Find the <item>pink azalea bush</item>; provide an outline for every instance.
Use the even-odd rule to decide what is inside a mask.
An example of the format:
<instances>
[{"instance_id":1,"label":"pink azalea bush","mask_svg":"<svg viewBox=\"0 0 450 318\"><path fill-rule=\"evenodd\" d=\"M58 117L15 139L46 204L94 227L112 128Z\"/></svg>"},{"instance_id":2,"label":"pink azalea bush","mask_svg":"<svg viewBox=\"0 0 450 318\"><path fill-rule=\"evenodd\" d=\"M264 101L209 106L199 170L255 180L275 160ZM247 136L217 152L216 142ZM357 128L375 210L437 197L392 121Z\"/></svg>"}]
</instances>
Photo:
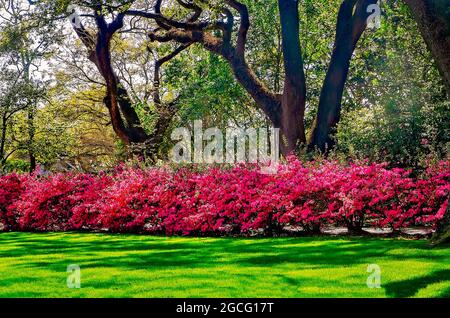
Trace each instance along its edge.
<instances>
[{"instance_id":1,"label":"pink azalea bush","mask_svg":"<svg viewBox=\"0 0 450 318\"><path fill-rule=\"evenodd\" d=\"M25 189L19 198L12 204L11 209L17 218L20 229L32 231L66 231L71 229L71 220L73 216L73 208L80 203L77 199L77 196L86 192L94 181L95 177L85 174L80 174L76 175L70 174L57 174L52 176L40 179L31 177L25 180L23 184Z\"/></svg>"},{"instance_id":2,"label":"pink azalea bush","mask_svg":"<svg viewBox=\"0 0 450 318\"><path fill-rule=\"evenodd\" d=\"M9 230L17 228L17 220L14 213L15 209L11 207L19 198L24 190L23 182L25 177L14 173L4 176L0 176L0 228Z\"/></svg>"},{"instance_id":3,"label":"pink azalea bush","mask_svg":"<svg viewBox=\"0 0 450 318\"><path fill-rule=\"evenodd\" d=\"M111 173L101 173L97 175L72 173L41 176L34 174L21 175L11 174L0 177L0 230L46 231L98 231L144 233L175 235L276 235L288 230L299 230L309 233L317 233L327 226L346 226L351 233L361 233L363 227L370 226L383 228L388 227L395 231L408 226L423 226L434 227L443 217L448 205L450 189L450 162L443 161L414 177L411 171L400 169L388 169L385 164L354 163L345 165L329 161L304 163L290 157L286 164L281 165L277 174L264 174L256 165L243 165L225 169L216 167L201 171L183 168L176 171L160 168L138 169L121 166Z\"/></svg>"}]
</instances>

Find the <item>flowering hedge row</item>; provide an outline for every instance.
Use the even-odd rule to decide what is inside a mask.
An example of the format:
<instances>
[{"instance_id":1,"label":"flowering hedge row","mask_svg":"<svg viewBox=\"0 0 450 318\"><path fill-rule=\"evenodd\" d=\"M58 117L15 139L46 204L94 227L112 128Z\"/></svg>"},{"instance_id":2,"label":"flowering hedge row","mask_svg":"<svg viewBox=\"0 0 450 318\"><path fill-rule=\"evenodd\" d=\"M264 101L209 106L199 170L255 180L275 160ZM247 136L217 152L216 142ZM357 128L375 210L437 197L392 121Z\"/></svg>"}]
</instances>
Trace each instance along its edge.
<instances>
[{"instance_id":1,"label":"flowering hedge row","mask_svg":"<svg viewBox=\"0 0 450 318\"><path fill-rule=\"evenodd\" d=\"M341 165L335 162L327 162L304 164L291 158L287 164L280 166L278 174L262 174L256 166L242 166L229 169L211 168L201 172L185 169L175 171L155 167L147 170L119 167L114 173L94 175L88 174L20 175L12 174L0 177L0 228L5 230L44 231L64 231L75 230L196 235L251 235L256 234L275 235L288 228L316 232L325 226L346 226L353 233L360 232L363 226L388 227L397 230L403 227L418 225L433 226L442 218L447 208L450 189L450 161L442 162L430 168L418 177L411 177L411 172L400 169L386 169L384 164L359 164Z\"/></svg>"}]
</instances>

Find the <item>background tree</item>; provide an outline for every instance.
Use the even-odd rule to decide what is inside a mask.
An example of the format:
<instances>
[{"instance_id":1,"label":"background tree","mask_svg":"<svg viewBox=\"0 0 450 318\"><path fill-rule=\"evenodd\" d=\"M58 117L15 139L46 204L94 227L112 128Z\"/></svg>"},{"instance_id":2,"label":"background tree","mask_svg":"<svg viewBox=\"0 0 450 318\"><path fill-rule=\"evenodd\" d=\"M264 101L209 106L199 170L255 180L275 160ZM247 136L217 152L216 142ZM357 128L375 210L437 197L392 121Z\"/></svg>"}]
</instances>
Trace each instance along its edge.
<instances>
[{"instance_id":1,"label":"background tree","mask_svg":"<svg viewBox=\"0 0 450 318\"><path fill-rule=\"evenodd\" d=\"M194 119L202 119L205 126L217 126L221 128L269 126L274 124L257 102L267 96L273 96L277 106L273 109L282 114L281 100L287 89L282 25L279 1L243 1L251 23L245 35L244 67L236 71L250 74L265 92L256 99L238 77L231 61L210 47L206 47L201 35L220 40L217 44L222 45L230 12L233 17L228 53L237 51L241 18L239 9L224 1L115 1L101 2L102 11L95 10L96 1L42 0L34 3L31 11L39 13L39 23L58 26L58 35L65 39L52 48L52 54L42 55L39 67L33 66L33 81L44 77L48 85L46 100L41 99L34 111L34 146L36 161L47 166L95 170L110 166L126 158L126 149L133 148L140 153L144 147L152 157L166 159L172 144L169 131L178 126L189 127ZM383 2L381 27L361 36L352 54L338 109L339 123L330 129L330 141L324 144L337 144L335 151L338 155L389 161L394 165L421 167L431 158L443 158L448 152L448 101L442 79L424 40L420 35L415 17L403 1ZM313 129L317 124L319 105L324 105L324 83L329 82L331 63L337 55L336 22L347 1L336 0L330 1L298 0L299 45L306 89L304 100L304 143L313 136ZM128 97L124 100L138 121L130 126L119 102L117 106L125 131L134 131L131 127L156 138L140 143L127 143L117 137L109 109L104 106L104 97L108 95L105 78L86 53L91 52L67 20L69 2L75 4L81 19L80 31L88 33L96 53L99 36L96 14L111 24L123 13L123 26L115 31L106 47L112 71L119 84L116 92ZM28 126L27 112L22 110L12 115L7 131L11 133L4 143L7 155L15 146L21 146L7 158L30 161L27 151ZM172 33L200 36L193 43L171 40ZM6 76L0 79L3 86L2 96L14 96ZM157 67L158 62L185 45L183 50ZM296 121L295 116L288 116L287 123ZM161 3L159 15L155 10L157 3ZM347 30L354 19L346 20ZM14 102L11 109L21 104ZM323 106L327 112L333 108ZM20 12L27 17L27 11ZM168 120L162 120L166 113Z\"/></svg>"},{"instance_id":2,"label":"background tree","mask_svg":"<svg viewBox=\"0 0 450 318\"><path fill-rule=\"evenodd\" d=\"M201 43L206 49L223 57L229 64L236 78L252 97L276 127L280 128L283 136L282 149L284 154L294 151L299 143L306 142L304 119L306 100L306 83L300 41L298 1L278 0L278 14L280 23L284 70L284 87L281 95L269 90L249 66L246 59L246 50L247 36L250 26L250 18L248 8L245 3L233 0L225 1L202 6L177 0L179 7L192 10L193 15L185 21L170 18L162 12L162 1L157 0L151 12L143 10L125 10L126 15L145 17L154 20L158 26L150 36L152 40L163 42L174 41L182 43ZM369 14L368 6L377 1L343 1L340 7L336 25L336 39L327 77L325 78L316 120L309 141L309 146L325 150L327 144L332 145L331 134L339 119L341 97L347 75L351 57L358 41L366 27ZM223 19L200 19L203 15L214 18L214 12L220 12L215 15L223 14ZM238 12L240 22L237 30L234 25L235 18L232 11ZM232 39L234 30L237 34L235 40Z\"/></svg>"},{"instance_id":3,"label":"background tree","mask_svg":"<svg viewBox=\"0 0 450 318\"><path fill-rule=\"evenodd\" d=\"M404 0L408 6L417 24L425 42L430 51L433 53L439 72L445 84L448 96L450 96L450 56L448 52L450 51L450 1L446 0Z\"/></svg>"},{"instance_id":4,"label":"background tree","mask_svg":"<svg viewBox=\"0 0 450 318\"><path fill-rule=\"evenodd\" d=\"M117 31L123 28L125 15L121 12L117 13L113 11L111 6L105 5L95 1L90 5L85 5L88 13L83 16L91 19L91 29L87 29L81 21L73 24L74 30L88 51L89 60L96 66L104 81L106 90L104 102L109 112L113 129L124 144L128 146L134 146L134 150L148 158L154 160L166 130L175 112L176 99L169 102L163 100L160 93L160 70L163 65L174 58L190 45L189 44L177 46L170 52L160 57L144 42L139 42L148 49L143 55L151 53L153 65L153 72L152 77L153 85L151 95L154 106L153 110L156 115L155 123L151 132L145 129L137 110L133 104L133 99L123 82L128 80L129 88L133 86L131 82L131 77L122 76L122 79L118 77L114 68L115 55L111 54L111 43ZM138 29L131 20L129 30L121 32L132 32ZM120 72L128 72L123 62L118 68ZM107 22L107 18L111 18L113 22ZM138 104L143 104L141 99Z\"/></svg>"},{"instance_id":5,"label":"background tree","mask_svg":"<svg viewBox=\"0 0 450 318\"><path fill-rule=\"evenodd\" d=\"M365 39L359 44L364 48L354 57L343 101L343 114L337 133L338 151L350 156L369 158L375 161L387 161L397 166L415 167L426 166L426 161L432 158L443 158L448 151L450 143L450 123L448 119L450 107L442 80L436 67L431 54L419 33L411 32L416 27L416 23L409 9L401 2L391 2L383 6L384 13L382 26L374 34L373 39Z\"/></svg>"},{"instance_id":6,"label":"background tree","mask_svg":"<svg viewBox=\"0 0 450 318\"><path fill-rule=\"evenodd\" d=\"M0 57L5 78L5 84L1 114L2 114L2 131L0 152L3 165L9 156L19 149L26 149L29 157L30 170L34 170L36 166L36 148L34 143L35 135L35 115L38 104L45 96L45 84L41 74L36 73L43 58L50 53L52 45L56 42L57 37L48 36L54 31L54 25L42 17L37 9L28 3L11 0L3 0L0 4L0 32L1 36L0 49ZM6 153L6 140L8 133L8 121L12 128L13 118L20 112L27 112L27 138L25 142L20 142Z\"/></svg>"}]
</instances>

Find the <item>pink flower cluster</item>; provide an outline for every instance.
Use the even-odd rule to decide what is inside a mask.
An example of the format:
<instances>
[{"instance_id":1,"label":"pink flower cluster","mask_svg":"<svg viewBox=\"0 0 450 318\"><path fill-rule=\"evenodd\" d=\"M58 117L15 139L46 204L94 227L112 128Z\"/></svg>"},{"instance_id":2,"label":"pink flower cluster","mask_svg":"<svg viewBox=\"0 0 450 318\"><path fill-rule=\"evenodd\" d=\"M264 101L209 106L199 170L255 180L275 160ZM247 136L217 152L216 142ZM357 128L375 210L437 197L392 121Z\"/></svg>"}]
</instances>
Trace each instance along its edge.
<instances>
[{"instance_id":1,"label":"pink flower cluster","mask_svg":"<svg viewBox=\"0 0 450 318\"><path fill-rule=\"evenodd\" d=\"M276 235L288 230L302 230L308 232L318 232L325 226L345 226L353 233L359 233L364 226L388 227L394 230L409 226L434 226L444 215L447 208L450 189L450 162L444 161L413 177L411 172L400 169L388 169L382 164L367 164L363 163L343 165L327 161L304 164L291 157L286 164L280 166L278 174L263 174L257 166L239 166L232 168L211 168L200 172L189 169L172 170L160 168L153 168L147 170L119 167L113 173L89 174L20 175L12 174L0 177L0 228L5 230L42 231L69 231L73 230L148 233L172 235Z\"/></svg>"}]
</instances>

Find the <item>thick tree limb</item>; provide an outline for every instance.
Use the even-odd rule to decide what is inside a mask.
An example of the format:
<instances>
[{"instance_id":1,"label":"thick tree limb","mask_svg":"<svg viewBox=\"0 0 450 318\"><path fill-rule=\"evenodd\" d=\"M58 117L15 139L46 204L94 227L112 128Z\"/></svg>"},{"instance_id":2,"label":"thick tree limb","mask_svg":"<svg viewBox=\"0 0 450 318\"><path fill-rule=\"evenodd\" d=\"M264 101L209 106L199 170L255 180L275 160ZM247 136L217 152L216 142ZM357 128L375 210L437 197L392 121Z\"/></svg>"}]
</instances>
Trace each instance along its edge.
<instances>
[{"instance_id":1,"label":"thick tree limb","mask_svg":"<svg viewBox=\"0 0 450 318\"><path fill-rule=\"evenodd\" d=\"M186 30L197 31L201 31L209 27L214 26L208 22L182 22L171 19L166 17L160 13L155 13L136 10L129 10L124 13L127 15L145 17L143 18L151 19L163 23L165 29L168 27L178 28Z\"/></svg>"},{"instance_id":2,"label":"thick tree limb","mask_svg":"<svg viewBox=\"0 0 450 318\"><path fill-rule=\"evenodd\" d=\"M188 22L194 22L198 20L201 15L202 11L202 9L194 3L192 2L186 2L183 0L176 0L180 5L187 9L194 11L193 15L188 19Z\"/></svg>"},{"instance_id":3,"label":"thick tree limb","mask_svg":"<svg viewBox=\"0 0 450 318\"><path fill-rule=\"evenodd\" d=\"M243 4L235 0L226 0L225 2L231 6L231 7L239 12L240 18L240 24L238 32L236 48L236 52L239 57L244 58L246 41L247 41L247 34L250 27L250 22L249 15L247 7Z\"/></svg>"},{"instance_id":4,"label":"thick tree limb","mask_svg":"<svg viewBox=\"0 0 450 318\"><path fill-rule=\"evenodd\" d=\"M432 53L435 59L440 74L444 82L448 97L450 97L450 12L450 4L448 0L404 0L410 9L428 48Z\"/></svg>"},{"instance_id":5,"label":"thick tree limb","mask_svg":"<svg viewBox=\"0 0 450 318\"><path fill-rule=\"evenodd\" d=\"M333 52L330 63L322 89L320 97L318 112L314 122L308 142L309 150L319 149L322 153L333 147L335 142L333 138L334 131L340 119L341 105L342 96L350 65L351 57L360 38L367 26L367 22L368 18L371 13L368 9L369 5L377 3L377 0L344 0L340 7L336 27L336 34Z\"/></svg>"},{"instance_id":6,"label":"thick tree limb","mask_svg":"<svg viewBox=\"0 0 450 318\"><path fill-rule=\"evenodd\" d=\"M121 84L112 67L109 45L113 35L123 26L124 14L120 12L113 21L108 24L105 20L103 16L96 11L94 15L98 31L96 38L87 31L81 23L78 27L74 25L73 28L81 40L88 50L89 58L97 67L100 73L106 82L107 94L104 100L110 114L113 129L122 141L127 144L145 141L148 137L143 128L137 114L132 106L132 103L127 91Z\"/></svg>"},{"instance_id":7,"label":"thick tree limb","mask_svg":"<svg viewBox=\"0 0 450 318\"><path fill-rule=\"evenodd\" d=\"M228 8L224 7L223 11L227 18L227 22L185 22L175 21L166 17L161 14L160 8L156 8L154 13L144 12L132 10L126 12L125 15L136 15L164 23L169 28L161 29L157 32L151 32L149 36L151 40L161 42L167 42L172 41L184 44L193 43L198 43L202 44L204 48L214 53L221 55L229 64L237 80L243 87L253 98L257 104L274 124L277 128L281 126L281 118L280 114L281 106L281 100L277 95L269 91L266 87L255 75L245 60L245 46L248 30L250 26L247 7L243 4L234 0L226 0L225 3L240 14L240 22L236 47L231 45L231 32L234 19L232 13ZM212 35L209 31L218 29L223 31L221 36Z\"/></svg>"},{"instance_id":8,"label":"thick tree limb","mask_svg":"<svg viewBox=\"0 0 450 318\"><path fill-rule=\"evenodd\" d=\"M284 88L282 98L281 128L283 134L286 139L286 143L282 143L283 153L289 153L295 151L298 145L305 142L304 124L303 120L304 118L306 98L306 82L299 37L299 25L298 2L290 0L278 0L281 24L282 48L284 59L284 69L285 75Z\"/></svg>"}]
</instances>

